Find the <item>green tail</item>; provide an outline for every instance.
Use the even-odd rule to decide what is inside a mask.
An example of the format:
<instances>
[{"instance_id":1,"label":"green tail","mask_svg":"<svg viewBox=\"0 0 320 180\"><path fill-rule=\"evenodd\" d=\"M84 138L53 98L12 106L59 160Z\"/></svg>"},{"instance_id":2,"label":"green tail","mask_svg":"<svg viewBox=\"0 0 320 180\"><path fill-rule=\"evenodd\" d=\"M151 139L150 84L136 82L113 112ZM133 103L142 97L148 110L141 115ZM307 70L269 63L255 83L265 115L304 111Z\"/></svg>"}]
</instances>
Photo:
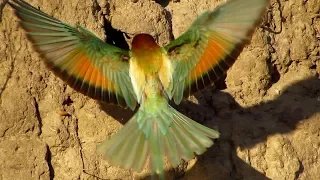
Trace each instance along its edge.
<instances>
[{"instance_id":1,"label":"green tail","mask_svg":"<svg viewBox=\"0 0 320 180\"><path fill-rule=\"evenodd\" d=\"M98 147L98 152L102 153L104 158L112 165L118 165L129 170L131 168L136 171L141 171L145 164L149 156L152 167L152 172L159 174L163 179L164 165L164 159L165 155L174 168L179 164L181 159L189 160L195 157L195 153L199 155L205 152L207 148L213 145L213 141L209 138L219 138L219 133L194 121L180 113L170 106L169 106L165 100L163 103L157 103L156 108L153 108L146 104L143 104L138 111L121 130L100 145Z\"/></svg>"}]
</instances>

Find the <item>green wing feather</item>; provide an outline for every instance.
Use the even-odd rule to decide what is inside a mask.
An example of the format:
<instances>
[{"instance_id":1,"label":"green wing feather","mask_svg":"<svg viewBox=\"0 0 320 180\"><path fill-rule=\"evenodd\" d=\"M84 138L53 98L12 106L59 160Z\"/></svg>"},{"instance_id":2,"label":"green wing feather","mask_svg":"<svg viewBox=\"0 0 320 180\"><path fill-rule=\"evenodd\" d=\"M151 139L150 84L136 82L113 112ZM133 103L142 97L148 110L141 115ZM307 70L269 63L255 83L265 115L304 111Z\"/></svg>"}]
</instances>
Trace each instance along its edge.
<instances>
[{"instance_id":1,"label":"green wing feather","mask_svg":"<svg viewBox=\"0 0 320 180\"><path fill-rule=\"evenodd\" d=\"M176 104L180 103L183 97L187 97L192 93L202 89L206 86L213 83L229 69L240 53L245 45L249 40L253 31L258 23L259 23L268 3L268 0L231 0L226 3L217 7L212 12L208 11L199 16L189 29L177 39L171 42L165 47L175 69L173 76L174 89L170 92L167 92L170 98L173 98Z\"/></svg>"},{"instance_id":2,"label":"green wing feather","mask_svg":"<svg viewBox=\"0 0 320 180\"><path fill-rule=\"evenodd\" d=\"M44 60L47 67L63 80L76 90L94 99L107 102L110 102L124 106L128 106L134 110L136 106L136 100L129 75L128 52L109 44L105 43L83 27L78 26L74 28L44 13L21 0L13 0L13 3L8 2L15 11L16 15L19 17L21 26L27 33L28 38L33 44L36 50Z\"/></svg>"}]
</instances>

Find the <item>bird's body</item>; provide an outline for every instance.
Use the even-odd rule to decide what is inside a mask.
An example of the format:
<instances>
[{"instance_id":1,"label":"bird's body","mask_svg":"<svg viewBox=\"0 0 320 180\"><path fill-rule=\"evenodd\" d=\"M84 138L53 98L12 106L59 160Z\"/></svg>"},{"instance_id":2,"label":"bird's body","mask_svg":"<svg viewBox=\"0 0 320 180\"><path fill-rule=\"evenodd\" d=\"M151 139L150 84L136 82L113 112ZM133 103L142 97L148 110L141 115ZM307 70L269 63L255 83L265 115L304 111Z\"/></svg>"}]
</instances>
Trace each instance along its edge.
<instances>
[{"instance_id":1,"label":"bird's body","mask_svg":"<svg viewBox=\"0 0 320 180\"><path fill-rule=\"evenodd\" d=\"M121 130L98 146L98 150L111 165L120 165L121 167L141 171L149 157L153 171L163 176L164 168L164 159L167 158L173 167L177 166L181 159L189 160L202 153L213 144L212 139L219 138L219 133L196 122L180 113L170 106L168 102L172 99L177 105L186 97L214 83L234 62L244 46L248 41L255 27L259 22L267 4L268 0L231 0L212 11L207 11L197 18L187 31L175 40L161 48L155 41L153 37L147 34L138 34L133 38L131 51L125 50L104 42L80 25L72 27L38 10L22 0L13 0L9 3L15 10L16 14L20 20L21 27L27 32L27 36L50 70L76 90L94 99L126 106L134 110L139 103L139 109Z\"/></svg>"},{"instance_id":2,"label":"bird's body","mask_svg":"<svg viewBox=\"0 0 320 180\"><path fill-rule=\"evenodd\" d=\"M152 36L145 34L139 34L134 37L132 44L131 55L129 66L129 71L131 79L132 84L137 98L139 103L141 98L151 98L155 96L163 96L166 94L165 89L168 89L172 80L172 75L173 69L168 57L164 52L163 48L157 45Z\"/></svg>"}]
</instances>

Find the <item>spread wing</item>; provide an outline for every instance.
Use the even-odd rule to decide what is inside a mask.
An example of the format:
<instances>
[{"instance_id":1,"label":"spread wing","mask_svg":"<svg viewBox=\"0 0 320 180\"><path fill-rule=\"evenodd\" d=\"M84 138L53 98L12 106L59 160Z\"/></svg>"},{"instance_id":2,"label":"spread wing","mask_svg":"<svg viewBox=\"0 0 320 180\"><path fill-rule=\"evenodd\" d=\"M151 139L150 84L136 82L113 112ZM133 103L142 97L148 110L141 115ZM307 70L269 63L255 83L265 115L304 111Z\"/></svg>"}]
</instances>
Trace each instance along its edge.
<instances>
[{"instance_id":1,"label":"spread wing","mask_svg":"<svg viewBox=\"0 0 320 180\"><path fill-rule=\"evenodd\" d=\"M212 12L207 11L198 17L188 30L177 39L171 42L165 47L175 70L173 74L173 78L174 88L172 92L167 92L172 99L172 96L176 104L180 103L183 97L187 97L192 93L202 89L206 86L213 83L226 72L228 68L232 65L242 50L244 46L249 40L254 29L261 19L261 17L265 10L268 0L231 0L226 3L218 7Z\"/></svg>"},{"instance_id":2,"label":"spread wing","mask_svg":"<svg viewBox=\"0 0 320 180\"><path fill-rule=\"evenodd\" d=\"M78 26L74 28L44 13L21 0L13 0L13 3L9 2L10 6L14 9L16 14L20 20L21 27L25 30L30 41L32 42L35 49L44 60L48 68L53 71L56 75L69 84L72 88L94 99L117 104L124 106L128 106L133 110L136 106L136 100L129 75L128 52L109 44L105 43L83 27Z\"/></svg>"}]
</instances>

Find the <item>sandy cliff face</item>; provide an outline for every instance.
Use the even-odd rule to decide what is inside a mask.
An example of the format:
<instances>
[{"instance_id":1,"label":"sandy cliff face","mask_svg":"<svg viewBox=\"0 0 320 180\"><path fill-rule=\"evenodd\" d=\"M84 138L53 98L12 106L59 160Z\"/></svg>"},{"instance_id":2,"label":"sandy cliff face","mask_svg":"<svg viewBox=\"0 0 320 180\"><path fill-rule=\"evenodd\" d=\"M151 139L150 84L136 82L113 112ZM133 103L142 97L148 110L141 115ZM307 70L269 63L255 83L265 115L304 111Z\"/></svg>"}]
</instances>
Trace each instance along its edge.
<instances>
[{"instance_id":1,"label":"sandy cliff face","mask_svg":"<svg viewBox=\"0 0 320 180\"><path fill-rule=\"evenodd\" d=\"M250 45L246 47L234 65L228 72L226 78L219 83L220 91L212 87L191 97L177 109L192 118L208 126L218 128L222 137L203 155L182 164L174 170L168 167L167 175L168 179L178 178L189 179L320 179L320 82L319 78L320 66L320 0L272 0L260 28L255 31ZM26 38L9 6L2 0L0 7L0 137L0 179L97 179L137 179L149 177L147 171L136 173L108 165L95 150L97 145L120 128L130 117L133 113L115 106L102 104L88 98L74 91L46 69ZM213 8L225 0L182 0L178 2L163 2L162 6L154 1L140 0L135 3L128 0L50 0L28 1L47 13L72 25L79 23L104 38L104 18L111 23L114 28L133 34L143 32L152 34L162 46L174 37L178 37L203 10ZM63 116L63 111L67 112L71 116Z\"/></svg>"}]
</instances>

